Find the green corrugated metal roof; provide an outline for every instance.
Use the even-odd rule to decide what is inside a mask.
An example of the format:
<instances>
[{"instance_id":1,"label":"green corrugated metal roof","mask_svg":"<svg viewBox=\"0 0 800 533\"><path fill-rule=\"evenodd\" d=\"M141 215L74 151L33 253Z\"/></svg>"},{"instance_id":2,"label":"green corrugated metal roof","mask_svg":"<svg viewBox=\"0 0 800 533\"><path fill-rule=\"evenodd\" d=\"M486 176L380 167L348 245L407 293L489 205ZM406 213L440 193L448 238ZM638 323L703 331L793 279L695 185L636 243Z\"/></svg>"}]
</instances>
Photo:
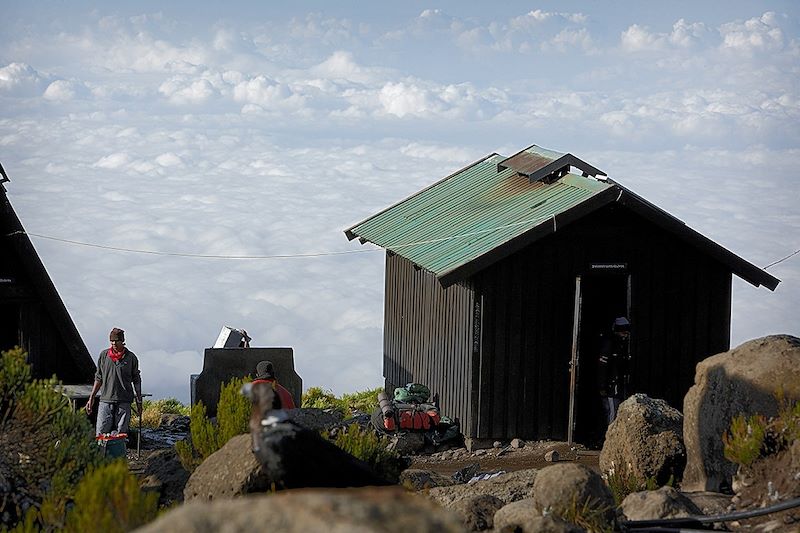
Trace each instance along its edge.
<instances>
[{"instance_id":1,"label":"green corrugated metal roof","mask_svg":"<svg viewBox=\"0 0 800 533\"><path fill-rule=\"evenodd\" d=\"M476 259L542 224L552 224L553 217L569 210L613 186L595 179L569 174L549 184L539 181L530 184L529 178L509 168L498 171L498 164L506 158L493 154L425 189L347 230L348 237L359 237L400 255L440 277ZM564 154L548 151L551 157ZM538 146L529 149L543 151Z\"/></svg>"}]
</instances>

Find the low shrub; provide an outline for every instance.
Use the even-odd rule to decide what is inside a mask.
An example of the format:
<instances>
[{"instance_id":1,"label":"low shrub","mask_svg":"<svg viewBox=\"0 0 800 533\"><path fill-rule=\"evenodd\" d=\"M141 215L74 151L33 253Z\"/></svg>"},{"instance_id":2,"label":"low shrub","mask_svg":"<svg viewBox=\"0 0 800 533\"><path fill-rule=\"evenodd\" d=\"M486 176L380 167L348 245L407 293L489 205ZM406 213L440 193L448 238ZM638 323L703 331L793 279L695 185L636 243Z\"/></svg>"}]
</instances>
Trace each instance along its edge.
<instances>
[{"instance_id":1,"label":"low shrub","mask_svg":"<svg viewBox=\"0 0 800 533\"><path fill-rule=\"evenodd\" d=\"M143 404L142 423L144 427L155 428L159 426L163 414L177 414L186 416L190 416L190 407L184 405L175 398L168 398L156 400L145 400Z\"/></svg>"},{"instance_id":2,"label":"low shrub","mask_svg":"<svg viewBox=\"0 0 800 533\"><path fill-rule=\"evenodd\" d=\"M87 470L104 461L93 439L94 432L85 414L73 410L67 398L59 392L59 383L56 379L32 380L30 367L26 361L27 355L23 350L16 348L0 355L0 467L4 480L0 495L0 526L11 526L22 520L25 509L25 522L35 529L53 529L63 524L64 510L74 494L75 487Z\"/></svg>"},{"instance_id":3,"label":"low shrub","mask_svg":"<svg viewBox=\"0 0 800 533\"><path fill-rule=\"evenodd\" d=\"M780 408L777 416L769 418L762 415L739 415L732 420L731 427L722 437L724 448L724 455L728 460L745 467L749 467L758 459L781 451L790 447L796 440L800 439L800 401L787 401L781 391L776 395Z\"/></svg>"},{"instance_id":4,"label":"low shrub","mask_svg":"<svg viewBox=\"0 0 800 533\"><path fill-rule=\"evenodd\" d=\"M733 419L729 431L723 435L724 455L729 461L745 466L750 466L761 454L765 439L767 427L767 420L764 416L758 415L749 416L739 415Z\"/></svg>"},{"instance_id":5,"label":"low shrub","mask_svg":"<svg viewBox=\"0 0 800 533\"><path fill-rule=\"evenodd\" d=\"M364 413L371 414L378 406L377 396L384 389L381 387L359 392L345 394L340 397L336 397L331 391L323 389L319 387L311 387L304 392L302 399L302 407L307 408L325 409L339 412L344 417L350 417Z\"/></svg>"},{"instance_id":6,"label":"low shrub","mask_svg":"<svg viewBox=\"0 0 800 533\"><path fill-rule=\"evenodd\" d=\"M325 390L319 387L311 387L303 393L301 405L305 408L319 409L337 411L344 417L346 413L346 409L343 402L339 399L329 390Z\"/></svg>"},{"instance_id":7,"label":"low shrub","mask_svg":"<svg viewBox=\"0 0 800 533\"><path fill-rule=\"evenodd\" d=\"M595 501L591 499L584 501L582 504L578 503L577 498L573 497L569 504L562 509L557 510L556 514L560 516L568 522L580 526L583 530L595 533L612 533L614 530L614 525L608 518L609 507L604 505L600 505Z\"/></svg>"},{"instance_id":8,"label":"low shrub","mask_svg":"<svg viewBox=\"0 0 800 533\"><path fill-rule=\"evenodd\" d=\"M217 413L216 424L209 419L205 405L201 401L191 407L190 418L190 438L176 443L175 449L182 464L187 471L191 472L209 456L221 448L231 438L237 435L249 432L249 421L251 410L251 401L240 393L241 386L245 383L250 381L250 378L234 378L227 383L221 385Z\"/></svg>"},{"instance_id":9,"label":"low shrub","mask_svg":"<svg viewBox=\"0 0 800 533\"><path fill-rule=\"evenodd\" d=\"M617 469L615 468L604 474L604 479L611 492L617 506L621 505L622 501L630 494L641 491L649 491L659 489L659 484L654 476L643 480L634 475L628 469ZM670 486L674 486L674 479L671 475L666 485Z\"/></svg>"},{"instance_id":10,"label":"low shrub","mask_svg":"<svg viewBox=\"0 0 800 533\"><path fill-rule=\"evenodd\" d=\"M130 531L155 519L158 506L158 493L152 492L146 493L141 491L137 479L129 472L127 463L122 460L117 460L89 472L78 485L75 493L74 508L68 512L65 531L80 533L88 531L121 532Z\"/></svg>"},{"instance_id":11,"label":"low shrub","mask_svg":"<svg viewBox=\"0 0 800 533\"><path fill-rule=\"evenodd\" d=\"M387 450L388 438L377 435L372 429L363 429L356 424L352 424L344 430L337 432L334 438L326 432L322 435L329 439L340 448L357 458L367 463L380 475L392 482L397 482L400 474L405 465L398 452Z\"/></svg>"}]
</instances>

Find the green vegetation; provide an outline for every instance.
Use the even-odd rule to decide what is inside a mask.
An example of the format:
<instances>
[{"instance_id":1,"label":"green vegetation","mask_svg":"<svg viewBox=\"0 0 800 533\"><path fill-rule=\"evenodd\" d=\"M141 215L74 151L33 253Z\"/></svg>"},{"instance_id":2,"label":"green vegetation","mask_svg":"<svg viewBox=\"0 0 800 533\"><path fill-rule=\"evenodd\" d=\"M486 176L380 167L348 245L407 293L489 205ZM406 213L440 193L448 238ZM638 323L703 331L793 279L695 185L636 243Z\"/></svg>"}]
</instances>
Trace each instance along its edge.
<instances>
[{"instance_id":1,"label":"green vegetation","mask_svg":"<svg viewBox=\"0 0 800 533\"><path fill-rule=\"evenodd\" d=\"M79 533L89 531L119 532L130 531L155 519L158 511L158 493L145 493L140 490L137 479L129 471L126 462L122 460L117 460L91 471L82 479L77 488L74 499L75 507L67 514L66 531Z\"/></svg>"},{"instance_id":2,"label":"green vegetation","mask_svg":"<svg viewBox=\"0 0 800 533\"><path fill-rule=\"evenodd\" d=\"M356 424L352 424L347 428L337 432L333 438L327 433L322 434L340 448L373 467L375 471L390 481L397 482L401 471L405 466L399 454L394 451L387 450L387 438L378 435L371 429L362 429Z\"/></svg>"},{"instance_id":3,"label":"green vegetation","mask_svg":"<svg viewBox=\"0 0 800 533\"><path fill-rule=\"evenodd\" d=\"M190 408L184 405L175 398L166 398L168 399L150 400L145 400L143 404L142 423L144 427L155 428L159 426L163 414L174 414L190 416Z\"/></svg>"},{"instance_id":4,"label":"green vegetation","mask_svg":"<svg viewBox=\"0 0 800 533\"><path fill-rule=\"evenodd\" d=\"M635 492L657 490L660 486L655 477L650 477L646 479L641 479L626 470L612 470L604 475L605 481L611 492L617 506L621 505L622 501L630 494ZM674 486L674 478L671 476L665 485L670 486Z\"/></svg>"},{"instance_id":5,"label":"green vegetation","mask_svg":"<svg viewBox=\"0 0 800 533\"><path fill-rule=\"evenodd\" d=\"M6 524L22 520L24 507L31 505L27 522L39 529L62 523L66 506L74 494L74 488L86 470L100 463L102 458L93 440L93 429L84 414L73 411L68 399L57 390L59 383L56 379L33 380L30 367L26 361L27 354L18 348L2 353L0 360L0 468L7 483L11 485L9 492L11 496L0 501L0 514L7 513Z\"/></svg>"},{"instance_id":6,"label":"green vegetation","mask_svg":"<svg viewBox=\"0 0 800 533\"><path fill-rule=\"evenodd\" d=\"M154 519L158 495L145 495L140 491L136 478L129 472L125 461L110 462L102 456L93 438L94 432L85 414L73 411L68 399L58 391L59 384L56 379L33 380L30 367L26 361L27 356L19 347L1 354L0 360L0 468L5 484L0 500L0 516L4 517L0 528L21 532L65 530L70 531L127 531Z\"/></svg>"},{"instance_id":7,"label":"green vegetation","mask_svg":"<svg viewBox=\"0 0 800 533\"><path fill-rule=\"evenodd\" d=\"M319 387L311 387L303 394L302 401L302 407L333 410L338 412L344 417L350 417L362 413L371 414L378 406L377 395L384 390L382 387L354 393L345 394L338 398L329 390L325 390Z\"/></svg>"},{"instance_id":8,"label":"green vegetation","mask_svg":"<svg viewBox=\"0 0 800 533\"><path fill-rule=\"evenodd\" d=\"M596 501L592 499L588 499L582 503L578 503L577 498L573 497L569 504L562 509L554 510L554 513L561 517L566 521L579 526L587 531L595 533L610 533L614 531L614 523L609 521L608 516L610 510L608 506L601 505Z\"/></svg>"},{"instance_id":9,"label":"green vegetation","mask_svg":"<svg viewBox=\"0 0 800 533\"><path fill-rule=\"evenodd\" d=\"M747 467L751 466L757 459L788 449L794 441L800 439L800 402L787 401L780 391L777 398L781 407L777 416L769 418L761 415L754 415L750 416L740 415L733 419L730 428L722 437L724 445L724 454L727 459L737 464Z\"/></svg>"},{"instance_id":10,"label":"green vegetation","mask_svg":"<svg viewBox=\"0 0 800 533\"><path fill-rule=\"evenodd\" d=\"M191 472L209 456L218 450L234 436L249 432L248 426L251 410L251 401L240 393L241 385L252 380L248 378L234 378L227 383L221 385L219 401L217 407L217 414L216 425L208 417L205 405L201 402L192 406L190 416L190 439L177 442L175 448L179 458L184 467Z\"/></svg>"}]
</instances>

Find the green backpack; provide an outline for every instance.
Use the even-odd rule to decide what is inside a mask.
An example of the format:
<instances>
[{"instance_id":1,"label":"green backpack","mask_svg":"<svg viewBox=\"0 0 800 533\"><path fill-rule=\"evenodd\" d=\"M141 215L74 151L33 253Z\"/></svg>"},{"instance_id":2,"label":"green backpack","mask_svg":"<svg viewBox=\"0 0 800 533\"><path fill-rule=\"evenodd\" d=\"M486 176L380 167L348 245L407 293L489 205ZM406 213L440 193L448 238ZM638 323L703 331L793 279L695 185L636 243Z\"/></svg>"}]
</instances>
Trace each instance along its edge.
<instances>
[{"instance_id":1,"label":"green backpack","mask_svg":"<svg viewBox=\"0 0 800 533\"><path fill-rule=\"evenodd\" d=\"M399 402L408 403L424 403L430 398L430 390L426 385L419 383L409 383L404 387L399 387L394 390L394 400Z\"/></svg>"}]
</instances>

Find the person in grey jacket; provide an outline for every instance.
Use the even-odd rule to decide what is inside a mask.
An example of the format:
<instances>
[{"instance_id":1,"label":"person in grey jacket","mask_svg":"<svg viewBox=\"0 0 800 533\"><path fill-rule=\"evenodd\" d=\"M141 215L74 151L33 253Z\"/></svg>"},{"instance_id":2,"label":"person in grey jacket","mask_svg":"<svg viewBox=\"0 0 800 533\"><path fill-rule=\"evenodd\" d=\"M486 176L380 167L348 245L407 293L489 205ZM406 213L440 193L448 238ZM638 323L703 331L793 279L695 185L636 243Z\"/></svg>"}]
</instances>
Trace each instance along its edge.
<instances>
[{"instance_id":1,"label":"person in grey jacket","mask_svg":"<svg viewBox=\"0 0 800 533\"><path fill-rule=\"evenodd\" d=\"M141 413L142 405L141 379L137 356L125 347L124 330L115 327L111 331L109 337L111 344L110 348L103 350L98 357L95 379L86 408L86 413L91 414L96 394L100 390L100 399L97 413L96 434L113 433L128 433L132 401L136 401L137 411Z\"/></svg>"}]
</instances>

